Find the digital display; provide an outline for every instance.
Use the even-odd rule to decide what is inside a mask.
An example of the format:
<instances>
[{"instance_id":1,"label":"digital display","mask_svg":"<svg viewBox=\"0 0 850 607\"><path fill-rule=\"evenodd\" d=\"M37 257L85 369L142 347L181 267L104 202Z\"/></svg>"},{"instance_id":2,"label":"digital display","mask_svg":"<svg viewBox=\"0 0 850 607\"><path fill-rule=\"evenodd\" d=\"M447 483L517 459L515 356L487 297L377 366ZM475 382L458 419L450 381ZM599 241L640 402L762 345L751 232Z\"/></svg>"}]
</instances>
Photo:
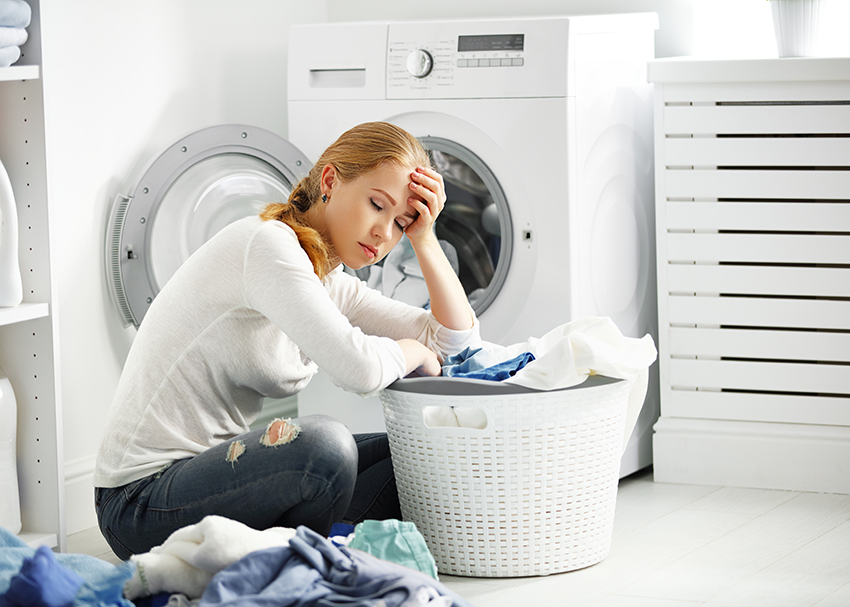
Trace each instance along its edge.
<instances>
[{"instance_id":1,"label":"digital display","mask_svg":"<svg viewBox=\"0 0 850 607\"><path fill-rule=\"evenodd\" d=\"M524 34L514 34L510 35L492 35L458 36L458 52L473 51L522 51L524 47Z\"/></svg>"}]
</instances>

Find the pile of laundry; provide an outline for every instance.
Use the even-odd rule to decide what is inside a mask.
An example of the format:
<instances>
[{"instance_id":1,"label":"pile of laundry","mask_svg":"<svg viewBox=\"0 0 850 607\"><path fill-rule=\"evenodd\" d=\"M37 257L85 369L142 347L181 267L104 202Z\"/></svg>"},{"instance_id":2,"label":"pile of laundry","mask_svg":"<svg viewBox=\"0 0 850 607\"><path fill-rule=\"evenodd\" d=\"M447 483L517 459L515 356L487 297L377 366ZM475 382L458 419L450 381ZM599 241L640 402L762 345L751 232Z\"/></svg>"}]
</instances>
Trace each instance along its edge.
<instances>
[{"instance_id":1,"label":"pile of laundry","mask_svg":"<svg viewBox=\"0 0 850 607\"><path fill-rule=\"evenodd\" d=\"M26 29L30 24L32 16L31 6L25 0L0 0L0 68L10 66L18 61L21 56L21 46L28 40L28 33Z\"/></svg>"},{"instance_id":2,"label":"pile of laundry","mask_svg":"<svg viewBox=\"0 0 850 607\"><path fill-rule=\"evenodd\" d=\"M341 534L328 539L303 526L293 529L280 527L259 531L224 517L208 516L198 523L173 532L164 543L117 566L89 556L56 554L44 546L35 551L0 526L0 607L41 605L53 607L88 605L99 607L184 607L345 605L351 607L472 607L438 581L435 564L420 533L412 523L397 521L365 521L356 526L337 527L331 532Z\"/></svg>"}]
</instances>

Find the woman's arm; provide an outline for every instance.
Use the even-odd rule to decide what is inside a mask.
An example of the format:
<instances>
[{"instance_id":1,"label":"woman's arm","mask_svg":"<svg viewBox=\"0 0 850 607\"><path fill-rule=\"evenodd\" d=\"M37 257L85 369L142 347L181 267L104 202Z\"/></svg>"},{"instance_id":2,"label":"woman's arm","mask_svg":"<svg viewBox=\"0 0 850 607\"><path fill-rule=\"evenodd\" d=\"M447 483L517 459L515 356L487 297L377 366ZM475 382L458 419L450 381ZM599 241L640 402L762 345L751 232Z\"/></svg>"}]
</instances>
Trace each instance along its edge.
<instances>
[{"instance_id":1,"label":"woman's arm","mask_svg":"<svg viewBox=\"0 0 850 607\"><path fill-rule=\"evenodd\" d=\"M449 329L458 330L467 330L472 328L474 321L464 289L441 248L433 228L437 217L444 207L446 199L444 183L441 175L432 169L420 167L411 174L410 189L414 194L408 201L411 206L418 211L419 217L405 231L415 253L429 293L431 311L438 322Z\"/></svg>"}]
</instances>

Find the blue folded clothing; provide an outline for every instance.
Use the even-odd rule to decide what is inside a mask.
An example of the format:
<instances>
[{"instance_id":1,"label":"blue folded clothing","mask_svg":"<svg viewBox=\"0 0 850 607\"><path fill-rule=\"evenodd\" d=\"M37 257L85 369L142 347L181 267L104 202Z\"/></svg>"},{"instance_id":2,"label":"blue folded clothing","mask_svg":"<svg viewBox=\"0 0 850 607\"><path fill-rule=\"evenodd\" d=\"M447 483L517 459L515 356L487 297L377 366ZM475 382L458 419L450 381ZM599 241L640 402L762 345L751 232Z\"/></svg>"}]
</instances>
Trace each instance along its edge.
<instances>
[{"instance_id":1,"label":"blue folded clothing","mask_svg":"<svg viewBox=\"0 0 850 607\"><path fill-rule=\"evenodd\" d=\"M29 26L31 21L32 13L30 5L25 0L0 0L0 26L19 28L25 28Z\"/></svg>"},{"instance_id":2,"label":"blue folded clothing","mask_svg":"<svg viewBox=\"0 0 850 607\"><path fill-rule=\"evenodd\" d=\"M511 359L493 364L493 360L487 351L481 348L475 349L468 347L461 352L446 358L442 366L442 374L446 376L473 379L479 379L493 381L502 381L511 377L535 358L530 352L524 352Z\"/></svg>"}]
</instances>

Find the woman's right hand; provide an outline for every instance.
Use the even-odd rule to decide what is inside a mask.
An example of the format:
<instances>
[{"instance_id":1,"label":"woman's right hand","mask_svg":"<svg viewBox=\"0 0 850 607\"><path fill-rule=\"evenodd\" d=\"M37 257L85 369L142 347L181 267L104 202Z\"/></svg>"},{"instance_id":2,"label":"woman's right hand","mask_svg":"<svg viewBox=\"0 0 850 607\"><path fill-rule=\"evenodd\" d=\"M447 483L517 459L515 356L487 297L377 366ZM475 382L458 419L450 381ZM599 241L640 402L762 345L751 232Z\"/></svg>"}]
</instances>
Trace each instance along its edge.
<instances>
[{"instance_id":1,"label":"woman's right hand","mask_svg":"<svg viewBox=\"0 0 850 607\"><path fill-rule=\"evenodd\" d=\"M441 375L441 364L435 353L419 342L413 339L402 339L397 341L403 352L406 363L406 375L416 372L422 376L437 376Z\"/></svg>"}]
</instances>

